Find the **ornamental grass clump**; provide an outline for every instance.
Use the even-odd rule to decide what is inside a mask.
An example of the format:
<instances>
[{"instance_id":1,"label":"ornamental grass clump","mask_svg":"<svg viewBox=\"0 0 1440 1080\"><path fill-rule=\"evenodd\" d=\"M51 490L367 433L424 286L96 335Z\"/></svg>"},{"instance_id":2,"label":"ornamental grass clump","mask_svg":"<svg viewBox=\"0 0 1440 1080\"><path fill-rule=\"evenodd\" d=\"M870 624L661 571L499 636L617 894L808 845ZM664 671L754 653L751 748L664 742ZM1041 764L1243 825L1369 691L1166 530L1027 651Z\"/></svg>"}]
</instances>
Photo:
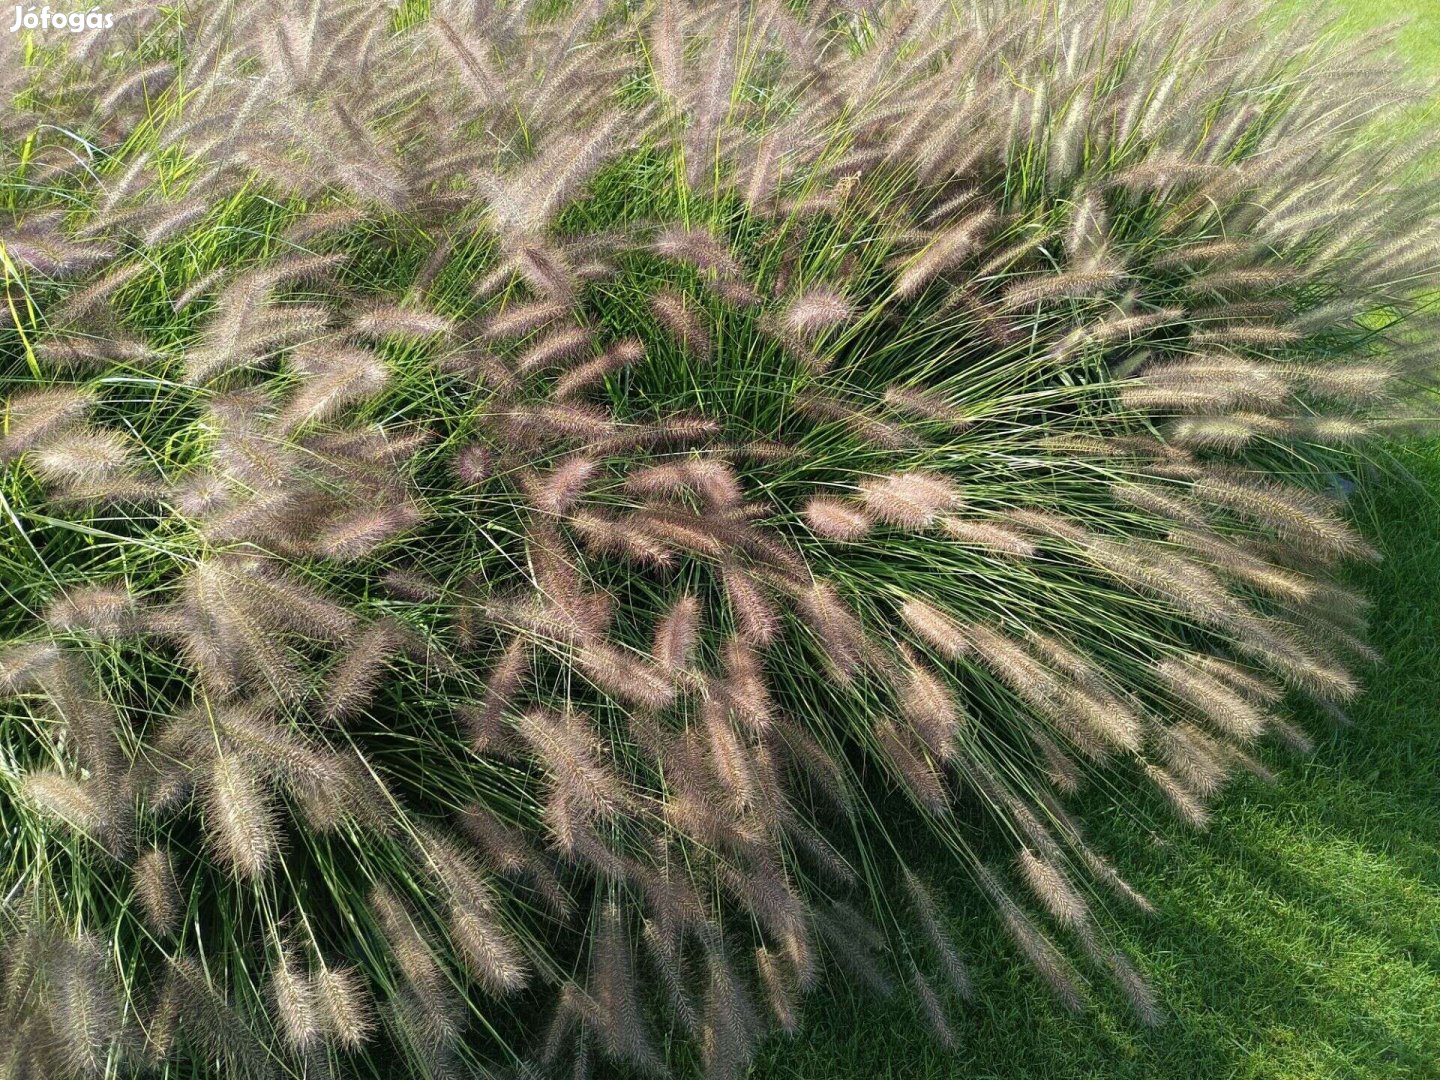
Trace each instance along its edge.
<instances>
[{"instance_id":1,"label":"ornamental grass clump","mask_svg":"<svg viewBox=\"0 0 1440 1080\"><path fill-rule=\"evenodd\" d=\"M1217 2L745 3L233 3L130 7L111 30L4 38L4 393L0 768L3 1075L427 1076L580 1074L598 1062L660 1074L692 1049L709 1076L736 1076L768 1029L797 1030L803 996L831 968L913 1001L946 1045L962 1040L972 944L906 856L919 836L964 867L1014 947L1072 1010L1108 979L1153 1023L1163 1007L1107 930L1114 899L1146 908L1064 806L1095 776L1136 816L1163 804L1194 825L1264 740L1304 747L1287 692L1339 713L1367 662L1362 599L1335 583L1337 565L1372 553L1346 519L1340 494L1366 440L1414 427L1431 371L1423 297L1440 262L1436 185L1404 181L1421 148L1374 123L1408 99L1369 56L1337 55L1308 21L1283 28L1246 0Z\"/></svg>"}]
</instances>

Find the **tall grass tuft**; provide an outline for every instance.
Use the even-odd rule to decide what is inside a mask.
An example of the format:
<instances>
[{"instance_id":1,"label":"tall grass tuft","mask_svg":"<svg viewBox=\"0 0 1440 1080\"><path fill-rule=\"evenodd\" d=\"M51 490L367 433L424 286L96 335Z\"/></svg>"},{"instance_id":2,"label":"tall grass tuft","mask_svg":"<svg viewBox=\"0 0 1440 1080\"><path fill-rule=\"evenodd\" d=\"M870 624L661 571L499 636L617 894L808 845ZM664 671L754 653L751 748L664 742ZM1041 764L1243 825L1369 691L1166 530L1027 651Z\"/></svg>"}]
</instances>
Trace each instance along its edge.
<instances>
[{"instance_id":1,"label":"tall grass tuft","mask_svg":"<svg viewBox=\"0 0 1440 1080\"><path fill-rule=\"evenodd\" d=\"M766 1031L800 1029L802 997L831 969L910 998L946 1047L962 1042L972 941L906 861L918 836L965 867L998 924L1066 1008L1085 1010L1094 978L1116 982L1143 1024L1164 1014L1136 965L1110 942L1112 900L1149 907L1086 839L1063 800L1097 776L1136 818L1162 807L1203 828L1216 795L1267 738L1303 748L1285 694L1343 707L1368 664L1363 601L1334 583L1337 565L1373 554L1347 521L1342 498L1370 440L1421 425L1440 246L1437 182L1405 182L1419 148L1373 124L1408 99L1381 61L1338 54L1315 19L1284 25L1249 0L592 3L232 3L131 4L112 30L3 38L2 370L0 711L0 1076L107 1076L168 1069L222 1076L581 1075L598 1061L657 1075L695 1056L709 1076L738 1076Z\"/></svg>"}]
</instances>

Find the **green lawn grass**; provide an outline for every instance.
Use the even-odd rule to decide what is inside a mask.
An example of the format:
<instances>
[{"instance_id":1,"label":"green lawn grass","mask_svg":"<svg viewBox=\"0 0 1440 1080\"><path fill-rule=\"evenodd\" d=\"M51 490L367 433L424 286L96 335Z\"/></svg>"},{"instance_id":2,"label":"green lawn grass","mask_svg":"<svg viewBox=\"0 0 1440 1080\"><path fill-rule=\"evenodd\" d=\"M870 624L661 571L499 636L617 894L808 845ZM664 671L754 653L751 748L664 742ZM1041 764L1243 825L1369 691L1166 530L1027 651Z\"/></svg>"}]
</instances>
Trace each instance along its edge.
<instances>
[{"instance_id":1,"label":"green lawn grass","mask_svg":"<svg viewBox=\"0 0 1440 1080\"><path fill-rule=\"evenodd\" d=\"M1205 835L1166 826L1137 841L1134 826L1095 829L1095 838L1156 905L1154 916L1121 916L1126 939L1164 1001L1168 1020L1157 1029L1138 1028L1114 991L1097 984L1093 1010L1078 1017L1064 1012L1020 961L992 960L977 968L975 1004L951 1003L960 1050L946 1053L911 1009L841 987L811 1000L802 1043L776 1042L756 1066L755 1077L837 1080L852 1078L1073 1078L1325 1080L1440 1077L1440 445L1400 449L1384 475L1357 499L1356 515L1385 558L1378 566L1357 568L1352 577L1374 599L1373 640L1386 662L1368 676L1368 693L1352 711L1353 725L1333 731L1311 722L1318 749L1307 761L1275 754L1276 785L1249 779L1232 789ZM1349 0L1338 7L1343 31L1355 32L1409 17L1395 44L1407 64L1422 78L1440 77L1440 0ZM982 904L957 877L948 884L962 941L988 922ZM1007 955L997 933L974 952ZM1104 799L1086 807L1086 820L1104 819Z\"/></svg>"},{"instance_id":2,"label":"green lawn grass","mask_svg":"<svg viewBox=\"0 0 1440 1080\"><path fill-rule=\"evenodd\" d=\"M1341 30L1357 32L1393 24L1401 24L1396 37L1397 50L1407 63L1422 77L1440 76L1440 5L1431 0L1334 0ZM1313 0L1291 0L1292 7L1313 7Z\"/></svg>"}]
</instances>

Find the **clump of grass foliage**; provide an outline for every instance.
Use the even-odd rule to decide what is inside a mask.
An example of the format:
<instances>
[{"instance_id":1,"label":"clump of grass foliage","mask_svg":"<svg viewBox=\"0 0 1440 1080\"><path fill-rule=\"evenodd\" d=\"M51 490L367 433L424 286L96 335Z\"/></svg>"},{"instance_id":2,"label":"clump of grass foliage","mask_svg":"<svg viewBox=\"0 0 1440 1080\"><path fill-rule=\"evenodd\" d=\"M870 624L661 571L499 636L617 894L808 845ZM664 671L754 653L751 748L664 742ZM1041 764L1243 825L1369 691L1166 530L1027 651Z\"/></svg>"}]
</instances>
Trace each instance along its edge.
<instances>
[{"instance_id":1,"label":"clump of grass foliage","mask_svg":"<svg viewBox=\"0 0 1440 1080\"><path fill-rule=\"evenodd\" d=\"M799 998L829 966L914 1000L946 1042L972 989L952 923L902 857L920 835L964 864L1020 953L1074 1010L1092 978L1116 979L1145 1023L1161 1008L1106 928L1113 899L1144 907L1062 805L1080 784L1098 782L1139 815L1147 787L1191 823L1264 738L1305 746L1281 699L1296 691L1340 714L1367 651L1361 599L1333 583L1339 561L1368 555L1339 498L1366 438L1415 426L1414 392L1429 382L1422 296L1440 260L1436 183L1400 183L1424 147L1391 141L1373 119L1404 103L1382 62L1329 50L1317 25L1268 22L1251 1L576 4L233 2L128 7L112 31L15 34L3 39L4 373L0 811L4 1077L192 1071L221 1076L549 1075L603 1061L659 1073L689 1044L712 1076L736 1075L766 1029L797 1027Z\"/></svg>"}]
</instances>

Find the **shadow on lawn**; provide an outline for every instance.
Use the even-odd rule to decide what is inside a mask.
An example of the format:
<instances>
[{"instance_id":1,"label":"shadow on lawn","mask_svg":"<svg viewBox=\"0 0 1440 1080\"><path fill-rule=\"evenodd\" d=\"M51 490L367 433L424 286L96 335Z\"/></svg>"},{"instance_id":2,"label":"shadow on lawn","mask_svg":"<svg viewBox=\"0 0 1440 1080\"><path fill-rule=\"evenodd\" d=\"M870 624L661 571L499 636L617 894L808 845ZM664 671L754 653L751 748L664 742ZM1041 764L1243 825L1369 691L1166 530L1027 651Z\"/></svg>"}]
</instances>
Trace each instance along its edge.
<instances>
[{"instance_id":1,"label":"shadow on lawn","mask_svg":"<svg viewBox=\"0 0 1440 1080\"><path fill-rule=\"evenodd\" d=\"M1219 1080L1223 1078L1426 1078L1440 1075L1440 504L1430 492L1440 491L1440 447L1401 450L1398 461L1414 479L1387 478L1361 515L1386 560L1354 572L1355 581L1375 600L1371 639L1387 658L1353 712L1354 726L1322 736L1310 761L1276 759L1280 783L1241 782L1222 803L1211 831L1200 836L1164 825L1148 838L1097 799L1088 810L1094 839L1156 903L1154 918L1121 915L1122 939L1149 973L1169 1015L1161 1028L1136 1025L1117 993L1097 980L1092 1010L1078 1017L1063 1012L990 930L974 893L941 866L933 871L953 899L958 934L974 955L992 955L976 970L977 1003L950 1011L962 1047L946 1055L904 1001L886 1003L844 987L812 998L802 1041L768 1046L753 1075L769 1080L880 1080L884 1078L1131 1078L1149 1080Z\"/></svg>"}]
</instances>

